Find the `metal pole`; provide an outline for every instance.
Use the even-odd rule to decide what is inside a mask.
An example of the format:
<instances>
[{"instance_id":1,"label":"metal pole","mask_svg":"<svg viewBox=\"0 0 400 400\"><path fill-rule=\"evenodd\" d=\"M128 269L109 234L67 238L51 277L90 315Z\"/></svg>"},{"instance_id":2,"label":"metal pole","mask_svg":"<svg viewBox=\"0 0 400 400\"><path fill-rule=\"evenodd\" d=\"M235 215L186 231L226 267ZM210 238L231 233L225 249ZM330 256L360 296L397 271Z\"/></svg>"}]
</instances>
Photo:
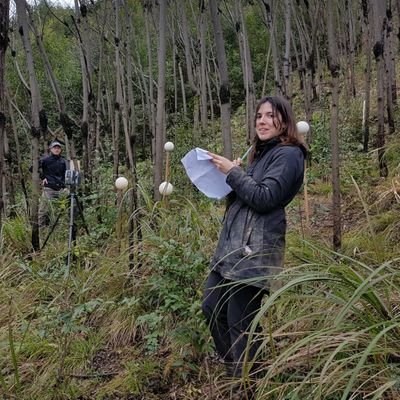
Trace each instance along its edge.
<instances>
[{"instance_id":1,"label":"metal pole","mask_svg":"<svg viewBox=\"0 0 400 400\"><path fill-rule=\"evenodd\" d=\"M69 276L71 261L72 250L74 238L74 220L75 198L75 190L76 189L71 186L70 199L70 211L69 228L68 249L67 261L66 270L66 276Z\"/></svg>"}]
</instances>

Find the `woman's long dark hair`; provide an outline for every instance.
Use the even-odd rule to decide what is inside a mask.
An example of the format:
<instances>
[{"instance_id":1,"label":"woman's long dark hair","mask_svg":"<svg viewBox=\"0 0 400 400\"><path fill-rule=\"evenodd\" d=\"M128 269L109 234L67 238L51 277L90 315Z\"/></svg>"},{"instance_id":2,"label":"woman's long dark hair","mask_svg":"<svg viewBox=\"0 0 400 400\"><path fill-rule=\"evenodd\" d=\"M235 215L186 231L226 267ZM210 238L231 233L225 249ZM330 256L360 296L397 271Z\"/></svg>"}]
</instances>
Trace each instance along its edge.
<instances>
[{"instance_id":1,"label":"woman's long dark hair","mask_svg":"<svg viewBox=\"0 0 400 400\"><path fill-rule=\"evenodd\" d=\"M256 125L257 115L261 106L265 103L270 103L273 111L275 115L279 115L281 117L274 120L275 128L281 129L281 133L277 138L281 140L281 145L305 146L303 137L298 132L292 108L289 102L285 98L278 96L268 96L261 99L257 105L254 120L254 126ZM249 160L250 164L254 160L257 149L262 143L262 142L256 133L253 143L253 147L249 155Z\"/></svg>"}]
</instances>

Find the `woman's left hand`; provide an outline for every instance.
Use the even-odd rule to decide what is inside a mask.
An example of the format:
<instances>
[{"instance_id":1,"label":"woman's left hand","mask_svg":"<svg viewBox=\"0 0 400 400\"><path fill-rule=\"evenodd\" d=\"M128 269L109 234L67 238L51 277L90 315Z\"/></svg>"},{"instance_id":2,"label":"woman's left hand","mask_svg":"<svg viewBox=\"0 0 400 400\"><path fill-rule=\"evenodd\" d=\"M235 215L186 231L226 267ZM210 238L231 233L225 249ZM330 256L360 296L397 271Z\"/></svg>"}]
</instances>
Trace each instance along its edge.
<instances>
[{"instance_id":1,"label":"woman's left hand","mask_svg":"<svg viewBox=\"0 0 400 400\"><path fill-rule=\"evenodd\" d=\"M238 160L232 161L222 156L209 152L208 153L212 158L211 160L218 169L225 174L226 174L234 167L238 165Z\"/></svg>"}]
</instances>

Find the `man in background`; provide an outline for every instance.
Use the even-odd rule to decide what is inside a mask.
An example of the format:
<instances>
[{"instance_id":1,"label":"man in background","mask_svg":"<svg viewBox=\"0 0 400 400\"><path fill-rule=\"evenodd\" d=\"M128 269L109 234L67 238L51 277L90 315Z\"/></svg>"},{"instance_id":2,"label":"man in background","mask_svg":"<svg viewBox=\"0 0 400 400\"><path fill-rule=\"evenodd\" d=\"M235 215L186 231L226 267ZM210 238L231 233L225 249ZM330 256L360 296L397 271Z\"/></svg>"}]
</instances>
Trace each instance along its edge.
<instances>
[{"instance_id":1,"label":"man in background","mask_svg":"<svg viewBox=\"0 0 400 400\"><path fill-rule=\"evenodd\" d=\"M61 193L65 193L65 173L67 169L67 161L61 156L62 150L62 144L57 141L53 141L49 146L50 154L41 158L39 164L39 169L40 177L42 181L43 189L42 197L39 209L39 226L42 227L48 225L49 221L49 202L59 198Z\"/></svg>"}]
</instances>

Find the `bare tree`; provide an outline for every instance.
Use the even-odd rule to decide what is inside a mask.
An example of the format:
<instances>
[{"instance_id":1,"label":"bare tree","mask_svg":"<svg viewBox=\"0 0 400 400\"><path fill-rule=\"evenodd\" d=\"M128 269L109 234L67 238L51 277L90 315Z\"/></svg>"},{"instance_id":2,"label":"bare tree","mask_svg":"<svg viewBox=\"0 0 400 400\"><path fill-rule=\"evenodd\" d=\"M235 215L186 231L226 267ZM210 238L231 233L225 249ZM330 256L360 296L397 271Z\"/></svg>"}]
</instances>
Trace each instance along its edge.
<instances>
[{"instance_id":1,"label":"bare tree","mask_svg":"<svg viewBox=\"0 0 400 400\"><path fill-rule=\"evenodd\" d=\"M291 37L292 35L291 22L292 0L285 0L284 4L285 8L284 15L285 13L285 52L283 60L283 91L286 98L290 99L292 90L291 89L291 50Z\"/></svg>"},{"instance_id":2,"label":"bare tree","mask_svg":"<svg viewBox=\"0 0 400 400\"><path fill-rule=\"evenodd\" d=\"M355 55L356 37L356 33L355 20L353 10L353 2L350 0L345 0L345 7L344 7L348 14L343 18L347 17L347 21L346 26L349 28L346 31L348 59L348 67L349 85L347 85L352 97L356 96L355 71Z\"/></svg>"},{"instance_id":3,"label":"bare tree","mask_svg":"<svg viewBox=\"0 0 400 400\"><path fill-rule=\"evenodd\" d=\"M32 246L35 251L39 250L40 246L39 235L38 217L40 186L39 171L39 142L41 131L45 128L43 125L46 120L44 111L42 105L39 88L36 76L32 50L29 34L26 10L27 5L25 0L15 0L18 18L19 30L24 47L29 77L29 81L31 102L31 129L32 151L32 172L33 190L30 213L32 230Z\"/></svg>"},{"instance_id":4,"label":"bare tree","mask_svg":"<svg viewBox=\"0 0 400 400\"><path fill-rule=\"evenodd\" d=\"M364 45L366 53L367 61L366 59L365 78L365 97L363 109L363 148L364 152L368 152L369 142L369 121L370 109L371 87L371 71L372 57L371 40L370 17L370 6L368 0L362 0L362 6L364 26Z\"/></svg>"},{"instance_id":5,"label":"bare tree","mask_svg":"<svg viewBox=\"0 0 400 400\"><path fill-rule=\"evenodd\" d=\"M207 27L206 10L205 0L200 0L199 4L200 12L200 72L201 114L201 120L202 130L205 131L207 127L208 123L207 112L207 58L206 51L207 47L206 40ZM212 107L212 104L209 105Z\"/></svg>"},{"instance_id":6,"label":"bare tree","mask_svg":"<svg viewBox=\"0 0 400 400\"><path fill-rule=\"evenodd\" d=\"M11 122L12 129L14 137L15 150L17 158L17 166L19 179L25 200L26 204L26 208L29 209L29 204L28 191L27 191L25 179L22 168L22 163L21 148L19 140L17 127L14 115L13 106L11 100L7 91L6 92L6 96L8 104L9 114Z\"/></svg>"},{"instance_id":7,"label":"bare tree","mask_svg":"<svg viewBox=\"0 0 400 400\"><path fill-rule=\"evenodd\" d=\"M132 84L133 80L131 47L129 42L133 34L133 27L131 11L126 2L124 8L125 13L126 31L125 41L127 42L125 59L126 61L126 80L123 75L121 77L123 100L122 116L124 129L126 137L126 142L128 157L128 164L132 186L130 193L130 216L128 226L129 254L129 266L131 270L135 267L135 259L136 251L135 244L141 240L141 236L140 213L138 209L138 196L136 166L136 147L137 143L136 126L136 119L134 99L134 93Z\"/></svg>"},{"instance_id":8,"label":"bare tree","mask_svg":"<svg viewBox=\"0 0 400 400\"><path fill-rule=\"evenodd\" d=\"M150 1L146 1L144 5L145 16L144 17L145 26L146 42L147 51L148 73L148 94L146 98L148 121L148 125L150 129L151 145L152 149L151 156L154 163L156 151L155 139L156 125L156 121L154 117L155 113L154 86L153 73L153 57L151 36L150 25L150 21L152 14L152 4ZM146 86L144 83L144 89ZM141 59L138 57L139 61Z\"/></svg>"},{"instance_id":9,"label":"bare tree","mask_svg":"<svg viewBox=\"0 0 400 400\"><path fill-rule=\"evenodd\" d=\"M393 23L392 6L390 0L386 7L386 14L385 39L384 60L386 76L386 91L387 105L386 103L388 125L390 133L394 133L395 131L394 105L396 101L397 93L396 87L395 66L395 57L393 41Z\"/></svg>"},{"instance_id":10,"label":"bare tree","mask_svg":"<svg viewBox=\"0 0 400 400\"><path fill-rule=\"evenodd\" d=\"M384 117L384 102L385 96L384 89L385 85L384 81L385 77L384 68L384 40L386 27L385 8L385 4L371 0L370 1L371 8L374 31L374 43L373 50L376 63L377 81L378 129L377 136L378 156L380 175L382 177L387 177L388 173L388 167L384 156L385 152L385 140Z\"/></svg>"},{"instance_id":11,"label":"bare tree","mask_svg":"<svg viewBox=\"0 0 400 400\"><path fill-rule=\"evenodd\" d=\"M341 207L340 184L340 170L339 147L338 133L339 99L339 81L340 67L336 42L335 24L334 19L336 14L334 10L334 3L329 0L327 8L327 20L328 42L329 49L328 60L328 67L331 74L332 97L331 108L331 125L330 123L331 135L332 163L332 179L333 201L332 207L333 227L333 246L335 251L339 250L341 246Z\"/></svg>"},{"instance_id":12,"label":"bare tree","mask_svg":"<svg viewBox=\"0 0 400 400\"><path fill-rule=\"evenodd\" d=\"M5 56L8 45L8 36L9 14L9 0L0 0L0 232L2 228L2 217L4 209L3 192L3 181L5 168L4 163L4 144L6 120L5 84Z\"/></svg>"},{"instance_id":13,"label":"bare tree","mask_svg":"<svg viewBox=\"0 0 400 400\"><path fill-rule=\"evenodd\" d=\"M87 12L87 7L85 3L79 4L78 0L75 0L75 17L72 18L76 29L79 49L79 58L81 67L82 85L82 92L83 108L80 126L82 140L83 156L83 166L87 182L90 175L90 139L89 135L90 129L90 118L93 113L93 99L92 80L89 56L89 53L87 49L88 43Z\"/></svg>"},{"instance_id":14,"label":"bare tree","mask_svg":"<svg viewBox=\"0 0 400 400\"><path fill-rule=\"evenodd\" d=\"M72 136L75 124L66 111L65 100L59 84L54 73L45 48L42 38L42 36L36 26L32 17L30 10L28 8L29 20L29 25L35 36L38 47L49 81L54 93L59 113L60 122L66 135L71 158L75 164L75 168L77 169L75 148Z\"/></svg>"},{"instance_id":15,"label":"bare tree","mask_svg":"<svg viewBox=\"0 0 400 400\"><path fill-rule=\"evenodd\" d=\"M164 133L165 115L165 103L166 61L166 24L167 0L159 0L159 34L158 57L158 77L157 102L156 121L155 144L154 182L154 199L159 201L161 197L158 188L162 179L163 157L164 153L163 146L165 139Z\"/></svg>"},{"instance_id":16,"label":"bare tree","mask_svg":"<svg viewBox=\"0 0 400 400\"><path fill-rule=\"evenodd\" d=\"M220 79L219 95L221 106L221 125L223 144L223 152L225 157L232 159L232 149L231 126L231 100L230 87L226 57L224 40L220 18L220 12L217 4L217 0L209 0L209 4L215 42L216 48L216 55L218 63L218 68Z\"/></svg>"},{"instance_id":17,"label":"bare tree","mask_svg":"<svg viewBox=\"0 0 400 400\"><path fill-rule=\"evenodd\" d=\"M235 8L234 6L235 15L233 21L238 39L239 45L239 50L243 75L243 81L246 97L246 118L247 138L248 142L251 142L255 134L254 123L255 101L256 103L252 62L251 57L248 34L241 0L235 0Z\"/></svg>"},{"instance_id":18,"label":"bare tree","mask_svg":"<svg viewBox=\"0 0 400 400\"><path fill-rule=\"evenodd\" d=\"M280 62L279 58L276 34L276 20L275 20L272 8L273 4L273 0L260 0L261 8L265 24L269 32L273 65L274 69L274 76L275 90L277 94L282 94L282 81L280 67Z\"/></svg>"}]
</instances>

